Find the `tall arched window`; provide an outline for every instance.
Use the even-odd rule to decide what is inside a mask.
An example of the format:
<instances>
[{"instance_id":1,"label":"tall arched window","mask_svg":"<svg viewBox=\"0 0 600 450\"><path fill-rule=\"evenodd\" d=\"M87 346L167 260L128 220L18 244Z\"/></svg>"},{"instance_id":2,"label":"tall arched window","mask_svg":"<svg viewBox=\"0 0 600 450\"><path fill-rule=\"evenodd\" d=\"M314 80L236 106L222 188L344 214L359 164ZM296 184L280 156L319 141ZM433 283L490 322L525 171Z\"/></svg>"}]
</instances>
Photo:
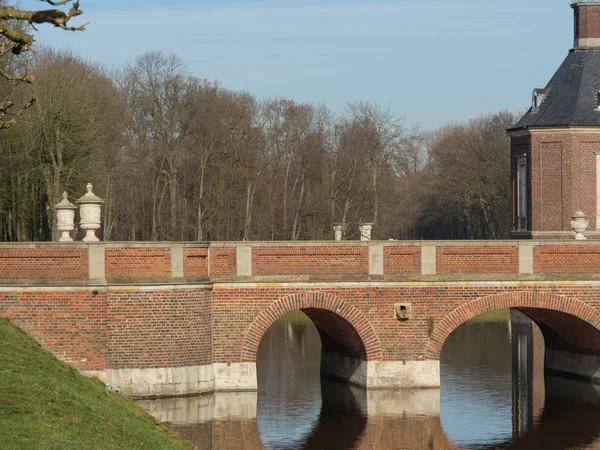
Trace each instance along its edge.
<instances>
[{"instance_id":1,"label":"tall arched window","mask_svg":"<svg viewBox=\"0 0 600 450\"><path fill-rule=\"evenodd\" d=\"M517 156L517 169L516 173L517 181L516 191L517 211L517 231L526 231L528 227L527 220L527 159L526 155Z\"/></svg>"}]
</instances>

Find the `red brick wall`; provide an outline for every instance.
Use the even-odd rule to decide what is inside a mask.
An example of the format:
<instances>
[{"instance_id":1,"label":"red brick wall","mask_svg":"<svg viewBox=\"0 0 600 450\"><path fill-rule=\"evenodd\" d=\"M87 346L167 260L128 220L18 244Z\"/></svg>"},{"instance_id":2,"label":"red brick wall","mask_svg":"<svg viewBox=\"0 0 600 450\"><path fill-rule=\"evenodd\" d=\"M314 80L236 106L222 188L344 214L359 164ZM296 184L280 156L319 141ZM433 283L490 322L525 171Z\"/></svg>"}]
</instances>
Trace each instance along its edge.
<instances>
[{"instance_id":1,"label":"red brick wall","mask_svg":"<svg viewBox=\"0 0 600 450\"><path fill-rule=\"evenodd\" d=\"M600 151L600 135L591 133L574 131L560 132L549 131L533 133L531 137L531 181L532 231L555 231L560 230L571 231L570 222L574 212L581 210L588 215L589 230L596 229L596 179L595 152Z\"/></svg>"},{"instance_id":2,"label":"red brick wall","mask_svg":"<svg viewBox=\"0 0 600 450\"><path fill-rule=\"evenodd\" d=\"M363 280L368 276L369 245L349 244L336 246L286 246L252 245L253 276L317 275L324 280L353 280ZM12 248L8 247L0 249L0 273L5 284L13 284L19 281L48 284L57 281L79 284L88 283L88 248L56 248L52 247L31 249ZM519 274L519 244L515 242L491 242L453 243L436 242L436 276L451 275L447 280L456 279L456 275L464 275L466 279L490 280L489 275ZM172 278L171 259L171 247L141 247L135 248L111 247L107 245L105 251L105 277L110 282L142 284L148 282L170 282ZM587 274L600 273L600 246L573 240L559 244L543 240L534 245L534 274L545 275L550 273ZM219 246L207 248L192 247L183 248L183 275L189 281L207 281L208 277L236 277L236 247ZM383 243L383 275L399 280L404 275L419 276L421 272L421 247L419 242L412 245Z\"/></svg>"},{"instance_id":3,"label":"red brick wall","mask_svg":"<svg viewBox=\"0 0 600 450\"><path fill-rule=\"evenodd\" d=\"M108 328L108 349L107 366L112 369L125 368L177 367L208 364L212 362L211 351L211 321L210 290L183 290L163 291L111 292L107 294Z\"/></svg>"},{"instance_id":4,"label":"red brick wall","mask_svg":"<svg viewBox=\"0 0 600 450\"><path fill-rule=\"evenodd\" d=\"M277 276L293 267L292 274L324 274L337 281L315 283L294 281L251 284L217 284L213 291L174 285L172 289L155 290L149 285L144 288L108 286L97 292L93 286L70 288L0 286L0 314L12 319L59 357L81 368L104 368L182 366L219 362L252 361L263 334L274 320L290 310L303 309L313 311L312 316L331 339L330 346L345 345L349 354L364 354L371 360L409 360L438 357L445 338L459 324L482 312L507 307L548 309L570 314L590 323L592 327L574 324L567 327L583 337L581 342L600 342L591 332L600 326L600 287L584 282L562 282L557 274L563 273L569 281L576 274L593 274L600 273L600 245L573 242L561 245L554 243L533 246L534 270L541 282L521 283L518 273L518 245L505 243L437 244L437 282L402 282L370 278L368 283L361 284L356 280L367 280L368 245L325 245L321 254L317 246L291 246L290 254L282 252L283 246L252 246L255 261L265 258L262 274L274 272ZM107 278L120 269L124 271L123 280L143 284L139 279L154 276L151 280L170 277L170 247L146 248L111 248L107 245ZM384 254L394 263L408 257L414 271L420 255L418 248L384 243ZM210 257L221 261L221 274L235 274L235 247L215 247L210 249ZM413 317L407 321L398 321L394 316L394 303L411 302ZM22 269L25 275L35 277L47 269L40 263ZM185 259L205 260L202 249L189 248L184 253ZM203 264L184 262L187 273L200 273ZM348 323L357 331L344 340L341 332ZM477 283L456 281L462 273L477 278ZM495 278L484 274L499 274L498 280L512 278L512 282L484 282ZM73 248L80 262L87 259L80 248ZM544 316L547 324L565 322ZM277 269L271 254L282 258ZM316 272L314 264L319 264L324 272ZM309 257L302 249L310 249ZM389 263L385 267L401 267ZM331 261L339 256L342 262Z\"/></svg>"},{"instance_id":5,"label":"red brick wall","mask_svg":"<svg viewBox=\"0 0 600 450\"><path fill-rule=\"evenodd\" d=\"M440 246L436 247L436 274L442 274L498 273L496 274L509 273L517 274L519 272L518 253L518 247L515 245L493 245L487 245L475 246L471 245L467 246Z\"/></svg>"},{"instance_id":6,"label":"red brick wall","mask_svg":"<svg viewBox=\"0 0 600 450\"><path fill-rule=\"evenodd\" d=\"M234 276L237 274L236 263L236 258L237 252L235 247L222 247L219 246L215 247L210 247L209 252L209 258L210 276Z\"/></svg>"},{"instance_id":7,"label":"red brick wall","mask_svg":"<svg viewBox=\"0 0 600 450\"><path fill-rule=\"evenodd\" d=\"M534 247L534 272L542 274L557 273L596 273L600 272L600 245L565 246L557 245L543 245Z\"/></svg>"},{"instance_id":8,"label":"red brick wall","mask_svg":"<svg viewBox=\"0 0 600 450\"><path fill-rule=\"evenodd\" d=\"M437 359L447 337L461 323L486 311L516 306L543 323L572 348L600 354L600 286L577 284L530 284L526 286L496 284L442 283L429 284L407 283L372 285L365 286L319 288L270 286L260 288L219 286L212 292L201 289L150 290L90 292L1 292L0 297L0 315L9 318L60 358L81 369L170 367L208 364L212 362L234 362L253 361L264 332L277 318L293 309L326 310L344 319L357 331L349 336L351 343L346 343L351 352L356 347L355 336L359 336L364 346L367 359L388 361ZM312 315L321 321L320 330L334 339L337 345L345 345L339 334L339 321L326 320L326 313ZM412 317L406 321L397 320L393 313L396 302L412 302ZM533 314L534 309L545 311L543 316Z\"/></svg>"},{"instance_id":9,"label":"red brick wall","mask_svg":"<svg viewBox=\"0 0 600 450\"><path fill-rule=\"evenodd\" d=\"M590 38L600 38L600 7L597 5L588 5L584 4L573 5L575 16L575 39Z\"/></svg>"},{"instance_id":10,"label":"red brick wall","mask_svg":"<svg viewBox=\"0 0 600 450\"><path fill-rule=\"evenodd\" d=\"M286 275L309 274L368 274L368 247L364 246L359 247L339 246L309 246L305 247L287 246L252 247L252 269L253 275Z\"/></svg>"},{"instance_id":11,"label":"red brick wall","mask_svg":"<svg viewBox=\"0 0 600 450\"><path fill-rule=\"evenodd\" d=\"M384 246L384 274L420 274L421 270L421 246Z\"/></svg>"},{"instance_id":12,"label":"red brick wall","mask_svg":"<svg viewBox=\"0 0 600 450\"><path fill-rule=\"evenodd\" d=\"M586 337L586 334L592 332L596 335L600 332L600 289L596 286L530 285L519 289L508 287L474 289L477 291L471 301L459 301L452 310L440 316L433 316L436 324L431 338L427 344L425 353L429 359L438 359L444 342L452 331L467 320L480 314L493 310L513 307L521 309L526 313L531 308L536 308L554 311L556 315L569 314L593 325L593 330L586 326L577 328L576 323L571 331L575 335L580 335L582 342L592 341L597 342L597 336ZM582 353L589 353L589 349L580 348ZM600 355L600 348L595 348L594 352Z\"/></svg>"},{"instance_id":13,"label":"red brick wall","mask_svg":"<svg viewBox=\"0 0 600 450\"><path fill-rule=\"evenodd\" d=\"M105 270L106 278L110 280L130 280L134 279L138 280L167 279L171 278L171 247L158 247L146 248L142 247L126 248L119 247L113 248L107 247L105 250Z\"/></svg>"},{"instance_id":14,"label":"red brick wall","mask_svg":"<svg viewBox=\"0 0 600 450\"><path fill-rule=\"evenodd\" d=\"M233 327L227 326L232 322L238 326L235 338L241 340L241 361L254 361L262 336L275 320L290 311L301 310L314 321L323 342L324 351L334 351L340 354L362 359L381 359L381 344L370 322L354 305L335 296L328 290L290 291L286 290L282 291L264 289L241 291L234 289L234 295L242 297L245 293L246 298L241 301L256 303L260 305L253 316L245 319L234 314L230 314L229 321L223 320L222 327L227 328L224 339L232 337ZM221 311L233 313L232 309L220 304L213 312L213 319L220 318ZM213 296L213 307L216 298L230 293L218 289ZM234 355L238 353L238 349L228 348L226 353L222 353L220 356ZM275 299L267 303L259 301L263 298ZM349 327L354 328L352 332L346 333ZM249 306L243 305L240 312Z\"/></svg>"},{"instance_id":15,"label":"red brick wall","mask_svg":"<svg viewBox=\"0 0 600 450\"><path fill-rule=\"evenodd\" d=\"M564 205L563 203L566 199L564 195L568 189L569 175L567 165L569 157L565 153L562 142L542 142L540 151L537 153L540 157L539 165L540 169L539 180L539 202L534 202L539 218L539 230L543 231L562 230L562 226Z\"/></svg>"},{"instance_id":16,"label":"red brick wall","mask_svg":"<svg viewBox=\"0 0 600 450\"><path fill-rule=\"evenodd\" d=\"M0 279L66 280L88 279L88 248L48 247L46 248L0 248Z\"/></svg>"},{"instance_id":17,"label":"red brick wall","mask_svg":"<svg viewBox=\"0 0 600 450\"><path fill-rule=\"evenodd\" d=\"M285 299L298 297L308 293L308 299L315 299L324 293L338 305L334 310L342 311L343 317L356 327L363 326L358 332L365 344L368 359L380 359L394 361L406 359L413 359L424 356L424 345L428 339L427 324L427 305L436 302L435 313L442 317L461 301L451 297L447 302L447 289L422 289L365 288L345 289L340 287L325 289L290 288L282 289L218 289L213 292L213 354L215 362L230 362L253 361L263 334L274 321L288 311L301 307L312 306L310 302L287 306ZM393 314L394 303L401 301L412 301L414 318L405 322L398 321ZM350 314L344 314L340 305L347 305L344 309L354 311ZM354 318L361 318L358 326ZM367 333L369 329L373 330L372 334ZM259 316L266 309L267 313Z\"/></svg>"},{"instance_id":18,"label":"red brick wall","mask_svg":"<svg viewBox=\"0 0 600 450\"><path fill-rule=\"evenodd\" d=\"M591 134L581 137L579 147L577 148L576 161L573 168L575 181L573 188L574 195L572 199L572 205L573 211L569 211L566 218L567 225L567 229L571 230L570 223L573 213L578 210L582 210L588 215L589 225L588 230L596 230L596 157L595 152L600 152L600 135L596 134Z\"/></svg>"},{"instance_id":19,"label":"red brick wall","mask_svg":"<svg viewBox=\"0 0 600 450\"><path fill-rule=\"evenodd\" d=\"M191 278L204 277L208 276L208 248L184 248L184 278Z\"/></svg>"},{"instance_id":20,"label":"red brick wall","mask_svg":"<svg viewBox=\"0 0 600 450\"><path fill-rule=\"evenodd\" d=\"M272 322L290 310L312 305L297 300L305 297L314 302L320 297L326 297L335 307L331 308L355 326L365 345L368 359L389 361L431 359L438 359L443 343L449 334L461 323L486 311L511 307L547 308L562 313L572 314L600 328L600 286L576 286L544 285L521 287L494 285L488 286L438 283L432 286L407 284L395 287L385 286L357 288L336 287L315 289L305 288L246 288L216 289L213 294L213 354L215 362L232 362L253 361L261 338ZM392 313L396 302L411 302L413 317L406 321L398 321ZM429 335L430 325L434 325L432 339ZM575 332L589 333L587 329L579 328Z\"/></svg>"},{"instance_id":21,"label":"red brick wall","mask_svg":"<svg viewBox=\"0 0 600 450\"><path fill-rule=\"evenodd\" d=\"M101 370L106 368L106 342L107 322L106 301L104 295L91 292L24 292L0 293L0 316L9 318L17 326L21 328L35 339L46 349L50 351L60 359L79 369Z\"/></svg>"}]
</instances>

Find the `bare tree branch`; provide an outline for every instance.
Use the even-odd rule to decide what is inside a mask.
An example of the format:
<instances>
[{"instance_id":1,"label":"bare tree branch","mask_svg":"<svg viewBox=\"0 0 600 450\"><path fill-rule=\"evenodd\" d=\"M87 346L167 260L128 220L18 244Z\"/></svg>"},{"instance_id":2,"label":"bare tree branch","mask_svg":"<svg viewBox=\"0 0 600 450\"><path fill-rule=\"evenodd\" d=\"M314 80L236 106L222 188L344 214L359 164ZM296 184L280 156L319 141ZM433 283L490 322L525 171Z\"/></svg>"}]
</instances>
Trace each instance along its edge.
<instances>
[{"instance_id":1,"label":"bare tree branch","mask_svg":"<svg viewBox=\"0 0 600 450\"><path fill-rule=\"evenodd\" d=\"M39 0L41 1L50 4L54 6L59 6L64 5L68 3L72 2L72 0L63 0L59 1L45 0Z\"/></svg>"},{"instance_id":2,"label":"bare tree branch","mask_svg":"<svg viewBox=\"0 0 600 450\"><path fill-rule=\"evenodd\" d=\"M33 24L49 24L67 31L84 31L87 24L76 26L70 26L69 21L74 17L80 16L83 12L79 7L79 0L39 0L53 6L62 6L71 4L70 9L66 12L60 9L38 10L30 11L8 6L3 1L0 7L0 61L5 61L11 55L19 55L30 50L34 40L31 29L37 30ZM6 99L0 106L0 130L5 130L12 127L21 114L35 103L35 99L28 102L15 113L9 112L14 105L12 101ZM10 68L12 64L0 64L0 77L16 86L20 83L35 83L35 76ZM9 115L10 119L4 120Z\"/></svg>"},{"instance_id":3,"label":"bare tree branch","mask_svg":"<svg viewBox=\"0 0 600 450\"><path fill-rule=\"evenodd\" d=\"M0 105L0 130L5 130L9 129L14 125L21 114L27 109L31 107L36 103L37 99L33 98L22 106L16 113L11 113L9 110L15 105L10 101L6 101ZM5 114L11 116L11 118L7 120L4 119Z\"/></svg>"},{"instance_id":4,"label":"bare tree branch","mask_svg":"<svg viewBox=\"0 0 600 450\"><path fill-rule=\"evenodd\" d=\"M36 79L33 75L11 75L7 73L0 68L0 75L4 78L9 81L23 82L28 83L35 83Z\"/></svg>"}]
</instances>

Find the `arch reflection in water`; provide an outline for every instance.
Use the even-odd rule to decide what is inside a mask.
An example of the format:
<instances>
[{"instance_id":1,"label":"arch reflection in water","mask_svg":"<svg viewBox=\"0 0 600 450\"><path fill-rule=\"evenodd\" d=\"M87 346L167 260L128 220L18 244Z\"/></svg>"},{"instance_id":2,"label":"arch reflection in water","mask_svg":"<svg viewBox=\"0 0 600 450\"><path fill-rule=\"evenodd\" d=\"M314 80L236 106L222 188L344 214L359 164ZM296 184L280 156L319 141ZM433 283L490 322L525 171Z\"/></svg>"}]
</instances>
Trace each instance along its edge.
<instances>
[{"instance_id":1,"label":"arch reflection in water","mask_svg":"<svg viewBox=\"0 0 600 450\"><path fill-rule=\"evenodd\" d=\"M160 420L171 422L174 429L193 441L198 448L227 450L295 449L370 450L480 448L519 449L585 449L600 448L600 404L597 386L547 376L543 376L543 343L526 317L508 319L508 311L498 317L479 318L456 330L447 340L442 353L442 390L367 391L343 384L319 379L321 349L319 337L310 320L301 314L279 320L267 331L258 359L259 393L219 393L210 396L142 402Z\"/></svg>"},{"instance_id":2,"label":"arch reflection in water","mask_svg":"<svg viewBox=\"0 0 600 450\"><path fill-rule=\"evenodd\" d=\"M461 325L448 338L444 346L441 359L441 375L442 387L441 420L448 437L462 448L534 449L600 448L600 409L596 407L600 399L597 385L544 375L545 344L541 331L526 315L517 310L503 310L480 316Z\"/></svg>"},{"instance_id":3,"label":"arch reflection in water","mask_svg":"<svg viewBox=\"0 0 600 450\"><path fill-rule=\"evenodd\" d=\"M200 449L241 450L280 449L345 450L353 448L364 450L380 449L384 450L432 448L436 449L453 448L444 436L439 419L440 398L438 390L369 391L319 377L319 363L321 356L320 339L310 319L297 313L278 320L267 332L260 348L258 363L259 393L221 393L199 397L141 401L141 405L162 421L168 422L170 427L192 441Z\"/></svg>"},{"instance_id":4,"label":"arch reflection in water","mask_svg":"<svg viewBox=\"0 0 600 450\"><path fill-rule=\"evenodd\" d=\"M263 448L256 425L257 397L257 392L219 392L214 394L194 397L170 398L137 401L141 406L158 420L166 424L173 430L192 442L198 450L227 449L243 449L258 450Z\"/></svg>"},{"instance_id":5,"label":"arch reflection in water","mask_svg":"<svg viewBox=\"0 0 600 450\"><path fill-rule=\"evenodd\" d=\"M512 437L511 371L512 367L510 342L511 334L507 310L499 316L494 315L472 319L459 326L447 339L442 350L440 365L441 385L441 423L449 438L460 446L469 446L484 443L490 444L504 442Z\"/></svg>"},{"instance_id":6,"label":"arch reflection in water","mask_svg":"<svg viewBox=\"0 0 600 450\"><path fill-rule=\"evenodd\" d=\"M298 310L287 314L273 324L266 332L259 346L257 358L258 400L258 428L266 448L278 449L289 448L301 448L315 426L319 417L321 408L320 375L320 353L321 345L318 332L307 317Z\"/></svg>"},{"instance_id":7,"label":"arch reflection in water","mask_svg":"<svg viewBox=\"0 0 600 450\"><path fill-rule=\"evenodd\" d=\"M299 311L285 316L275 322L265 335L259 348L257 367L259 392L257 413L259 430L264 444L269 449L391 449L449 448L439 422L440 390L369 391L325 378L320 378L319 367L322 351L318 333L311 320Z\"/></svg>"}]
</instances>

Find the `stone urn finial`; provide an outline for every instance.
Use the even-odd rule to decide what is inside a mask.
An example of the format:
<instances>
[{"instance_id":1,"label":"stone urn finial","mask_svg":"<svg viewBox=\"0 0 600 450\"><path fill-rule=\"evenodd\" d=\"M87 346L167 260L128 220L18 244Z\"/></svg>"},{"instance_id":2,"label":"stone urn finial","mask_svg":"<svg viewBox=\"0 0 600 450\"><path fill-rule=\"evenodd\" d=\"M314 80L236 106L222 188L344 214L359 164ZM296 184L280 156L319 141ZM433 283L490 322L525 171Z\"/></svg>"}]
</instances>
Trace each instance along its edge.
<instances>
[{"instance_id":1,"label":"stone urn finial","mask_svg":"<svg viewBox=\"0 0 600 450\"><path fill-rule=\"evenodd\" d=\"M70 235L70 232L74 230L74 219L75 211L77 208L74 204L70 203L67 198L68 196L66 192L62 193L62 201L53 206L56 212L57 222L57 229L61 234L58 240L60 242L69 242L74 241Z\"/></svg>"},{"instance_id":2,"label":"stone urn finial","mask_svg":"<svg viewBox=\"0 0 600 450\"><path fill-rule=\"evenodd\" d=\"M80 209L80 227L86 231L86 236L81 240L85 242L95 242L99 241L95 234L95 230L100 229L101 219L101 206L104 201L95 195L92 191L93 187L91 183L87 183L87 193L76 201Z\"/></svg>"},{"instance_id":3,"label":"stone urn finial","mask_svg":"<svg viewBox=\"0 0 600 450\"><path fill-rule=\"evenodd\" d=\"M588 239L584 236L583 232L587 229L589 224L588 219L586 214L579 210L572 216L571 226L575 234L575 240L583 240Z\"/></svg>"},{"instance_id":4,"label":"stone urn finial","mask_svg":"<svg viewBox=\"0 0 600 450\"><path fill-rule=\"evenodd\" d=\"M339 222L334 222L333 225L334 233L334 237L336 241L341 241L342 239L342 224L338 223Z\"/></svg>"},{"instance_id":5,"label":"stone urn finial","mask_svg":"<svg viewBox=\"0 0 600 450\"><path fill-rule=\"evenodd\" d=\"M359 225L360 235L360 240L363 241L370 241L371 239L371 234L373 223L363 223Z\"/></svg>"}]
</instances>

